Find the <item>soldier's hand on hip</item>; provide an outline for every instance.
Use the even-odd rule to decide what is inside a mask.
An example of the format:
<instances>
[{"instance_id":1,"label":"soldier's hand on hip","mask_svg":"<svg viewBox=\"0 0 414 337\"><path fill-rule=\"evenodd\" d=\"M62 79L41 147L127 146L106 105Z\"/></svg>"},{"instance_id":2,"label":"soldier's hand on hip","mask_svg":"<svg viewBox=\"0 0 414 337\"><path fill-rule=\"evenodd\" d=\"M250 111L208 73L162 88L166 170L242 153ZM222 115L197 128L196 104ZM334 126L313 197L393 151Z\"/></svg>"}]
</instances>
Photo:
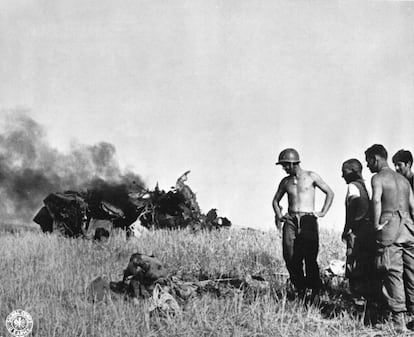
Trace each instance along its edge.
<instances>
[{"instance_id":1,"label":"soldier's hand on hip","mask_svg":"<svg viewBox=\"0 0 414 337\"><path fill-rule=\"evenodd\" d=\"M375 226L375 229L378 231L383 229L383 227L385 227L389 222L389 220L387 220L383 223L381 223Z\"/></svg>"},{"instance_id":2,"label":"soldier's hand on hip","mask_svg":"<svg viewBox=\"0 0 414 337\"><path fill-rule=\"evenodd\" d=\"M280 218L279 219L276 215L275 217L275 222L277 230L281 231L282 230L283 222L287 220L286 219L284 216Z\"/></svg>"}]
</instances>

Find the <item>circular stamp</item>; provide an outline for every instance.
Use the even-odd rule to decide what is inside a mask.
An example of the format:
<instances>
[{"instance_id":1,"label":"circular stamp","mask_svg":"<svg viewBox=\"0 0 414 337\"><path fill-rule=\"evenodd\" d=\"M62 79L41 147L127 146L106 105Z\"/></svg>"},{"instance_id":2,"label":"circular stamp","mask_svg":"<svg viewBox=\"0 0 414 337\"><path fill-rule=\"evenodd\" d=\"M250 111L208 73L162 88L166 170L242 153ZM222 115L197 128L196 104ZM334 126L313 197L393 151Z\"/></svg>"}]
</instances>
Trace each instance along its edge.
<instances>
[{"instance_id":1,"label":"circular stamp","mask_svg":"<svg viewBox=\"0 0 414 337\"><path fill-rule=\"evenodd\" d=\"M32 332L33 326L33 320L31 315L25 311L19 309L15 310L8 315L6 319L6 327L9 332L12 336L18 337L22 337L26 336Z\"/></svg>"}]
</instances>

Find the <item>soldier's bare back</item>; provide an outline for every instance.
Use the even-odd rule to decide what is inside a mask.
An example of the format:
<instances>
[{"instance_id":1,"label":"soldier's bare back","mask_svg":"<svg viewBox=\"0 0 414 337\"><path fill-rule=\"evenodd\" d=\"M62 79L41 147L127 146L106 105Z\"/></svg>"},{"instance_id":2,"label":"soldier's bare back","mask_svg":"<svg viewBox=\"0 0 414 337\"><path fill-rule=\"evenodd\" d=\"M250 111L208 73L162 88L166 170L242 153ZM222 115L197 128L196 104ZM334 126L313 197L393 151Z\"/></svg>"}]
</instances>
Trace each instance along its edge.
<instances>
[{"instance_id":1,"label":"soldier's bare back","mask_svg":"<svg viewBox=\"0 0 414 337\"><path fill-rule=\"evenodd\" d=\"M382 212L399 210L404 212L409 210L410 185L407 179L399 173L395 172L389 168L385 168L380 171L374 176L372 181L374 190L378 189L382 192L381 197L381 210Z\"/></svg>"}]
</instances>

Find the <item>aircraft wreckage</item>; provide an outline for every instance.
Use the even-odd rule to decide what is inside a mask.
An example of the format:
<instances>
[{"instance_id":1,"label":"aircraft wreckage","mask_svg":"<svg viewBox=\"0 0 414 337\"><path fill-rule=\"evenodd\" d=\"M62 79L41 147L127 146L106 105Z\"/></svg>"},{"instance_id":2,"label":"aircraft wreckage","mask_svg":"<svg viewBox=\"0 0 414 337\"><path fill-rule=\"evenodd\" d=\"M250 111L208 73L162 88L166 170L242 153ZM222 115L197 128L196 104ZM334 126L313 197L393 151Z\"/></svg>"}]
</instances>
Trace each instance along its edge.
<instances>
[{"instance_id":1,"label":"aircraft wreckage","mask_svg":"<svg viewBox=\"0 0 414 337\"><path fill-rule=\"evenodd\" d=\"M214 207L206 215L202 213L196 199L195 194L185 182L190 171L187 171L177 179L176 185L167 192L159 189L158 183L154 190L142 189L133 192L124 186L117 186L115 194L102 193L97 189L88 190L84 192L74 191L58 192L49 194L43 201L44 205L35 216L33 221L41 226L42 232L52 232L57 231L67 237L84 237L88 239L99 239L109 236L113 228L121 228L127 231L127 236L134 235L134 231L137 227L151 229L167 229L190 228L195 230L204 229L215 229L231 226L231 222L225 217L219 217Z\"/></svg>"}]
</instances>

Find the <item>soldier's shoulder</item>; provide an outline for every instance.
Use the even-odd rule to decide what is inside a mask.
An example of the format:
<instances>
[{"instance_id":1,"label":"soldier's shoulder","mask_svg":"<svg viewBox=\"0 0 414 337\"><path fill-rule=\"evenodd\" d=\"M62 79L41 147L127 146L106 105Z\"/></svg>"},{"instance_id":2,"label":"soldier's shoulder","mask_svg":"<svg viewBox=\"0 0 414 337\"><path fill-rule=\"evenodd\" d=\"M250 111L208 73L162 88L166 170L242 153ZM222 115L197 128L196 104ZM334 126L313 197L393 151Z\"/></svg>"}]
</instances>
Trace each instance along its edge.
<instances>
[{"instance_id":1,"label":"soldier's shoulder","mask_svg":"<svg viewBox=\"0 0 414 337\"><path fill-rule=\"evenodd\" d=\"M383 180L384 178L381 174L380 172L378 173L373 174L372 178L371 176L371 181L374 182L374 181Z\"/></svg>"},{"instance_id":2,"label":"soldier's shoulder","mask_svg":"<svg viewBox=\"0 0 414 337\"><path fill-rule=\"evenodd\" d=\"M290 176L288 175L284 177L283 177L280 183L280 185L284 185L288 183L290 179Z\"/></svg>"},{"instance_id":3,"label":"soldier's shoulder","mask_svg":"<svg viewBox=\"0 0 414 337\"><path fill-rule=\"evenodd\" d=\"M387 177L392 177L396 179L397 179L397 181L405 182L409 182L408 181L404 176L397 172L392 170L388 170L387 175Z\"/></svg>"},{"instance_id":4,"label":"soldier's shoulder","mask_svg":"<svg viewBox=\"0 0 414 337\"><path fill-rule=\"evenodd\" d=\"M303 172L305 173L305 174L310 177L314 180L319 179L321 178L319 174L314 171L308 170Z\"/></svg>"},{"instance_id":5,"label":"soldier's shoulder","mask_svg":"<svg viewBox=\"0 0 414 337\"><path fill-rule=\"evenodd\" d=\"M403 184L411 187L409 180L404 176L399 173L395 172L394 171L396 179L399 181Z\"/></svg>"},{"instance_id":6,"label":"soldier's shoulder","mask_svg":"<svg viewBox=\"0 0 414 337\"><path fill-rule=\"evenodd\" d=\"M279 187L283 189L287 189L293 184L293 180L292 176L288 175L286 176L281 180L280 185Z\"/></svg>"},{"instance_id":7,"label":"soldier's shoulder","mask_svg":"<svg viewBox=\"0 0 414 337\"><path fill-rule=\"evenodd\" d=\"M382 170L372 176L372 181L375 182L385 182L397 178L398 181L401 176L401 175L394 171L390 170Z\"/></svg>"}]
</instances>

